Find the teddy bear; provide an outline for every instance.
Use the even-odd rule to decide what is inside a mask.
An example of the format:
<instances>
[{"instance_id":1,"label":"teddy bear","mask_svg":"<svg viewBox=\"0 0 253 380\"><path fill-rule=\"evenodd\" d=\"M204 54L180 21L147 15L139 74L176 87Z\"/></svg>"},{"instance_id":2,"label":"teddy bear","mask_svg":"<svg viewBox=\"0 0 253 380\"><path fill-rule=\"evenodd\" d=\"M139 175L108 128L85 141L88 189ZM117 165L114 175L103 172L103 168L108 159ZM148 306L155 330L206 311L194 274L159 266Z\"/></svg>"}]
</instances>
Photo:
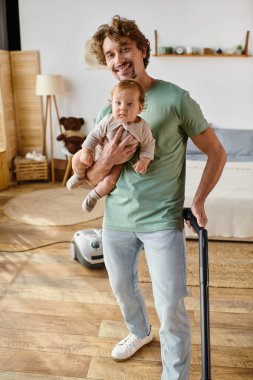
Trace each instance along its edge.
<instances>
[{"instance_id":1,"label":"teddy bear","mask_svg":"<svg viewBox=\"0 0 253 380\"><path fill-rule=\"evenodd\" d=\"M58 136L57 135L57 140L60 141L64 141L65 146L68 151L72 154L74 154L79 150L81 149L81 146L86 137L80 130L82 126L83 126L85 122L83 118L69 117L61 117L59 120L61 125L64 127L65 131Z\"/></svg>"}]
</instances>

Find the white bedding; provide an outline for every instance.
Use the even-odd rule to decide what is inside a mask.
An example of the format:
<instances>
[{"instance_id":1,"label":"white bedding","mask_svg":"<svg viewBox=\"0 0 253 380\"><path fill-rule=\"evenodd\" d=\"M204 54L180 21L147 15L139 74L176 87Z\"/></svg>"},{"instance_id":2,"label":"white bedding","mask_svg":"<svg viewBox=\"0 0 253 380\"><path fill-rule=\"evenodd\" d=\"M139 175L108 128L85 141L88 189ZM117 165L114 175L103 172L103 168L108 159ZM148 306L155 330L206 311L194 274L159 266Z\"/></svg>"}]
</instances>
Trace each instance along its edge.
<instances>
[{"instance_id":1,"label":"white bedding","mask_svg":"<svg viewBox=\"0 0 253 380\"><path fill-rule=\"evenodd\" d=\"M206 211L208 219L207 229L209 237L214 238L234 238L246 240L253 240L253 162L227 162L220 180L216 186L209 195L206 201ZM191 161L187 160L186 183L186 190L185 207L190 207L196 190L198 185L205 165L205 161ZM186 236L191 237L196 236L186 225Z\"/></svg>"}]
</instances>

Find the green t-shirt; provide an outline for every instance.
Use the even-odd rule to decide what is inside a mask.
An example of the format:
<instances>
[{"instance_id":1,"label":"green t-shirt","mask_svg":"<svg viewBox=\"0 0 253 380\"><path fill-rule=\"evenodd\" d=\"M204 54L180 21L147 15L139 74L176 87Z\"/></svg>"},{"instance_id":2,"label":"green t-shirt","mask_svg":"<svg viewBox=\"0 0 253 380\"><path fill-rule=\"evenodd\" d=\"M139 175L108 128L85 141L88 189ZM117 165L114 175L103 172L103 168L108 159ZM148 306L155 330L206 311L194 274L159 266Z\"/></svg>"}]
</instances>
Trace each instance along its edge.
<instances>
[{"instance_id":1,"label":"green t-shirt","mask_svg":"<svg viewBox=\"0 0 253 380\"><path fill-rule=\"evenodd\" d=\"M209 126L204 118L199 105L189 96L188 92L173 84L158 79L155 84L145 95L145 110L139 115L149 123L153 136L156 140L155 157L149 166L146 174L137 174L131 166L138 160L138 150L133 158L124 165L116 187L107 197L105 208L104 228L122 231L149 232L167 229L183 229L183 223L182 210L184 201L185 183L185 157L187 138L199 134ZM107 106L99 115L97 121L101 120L105 115L111 112L111 106Z\"/></svg>"}]
</instances>

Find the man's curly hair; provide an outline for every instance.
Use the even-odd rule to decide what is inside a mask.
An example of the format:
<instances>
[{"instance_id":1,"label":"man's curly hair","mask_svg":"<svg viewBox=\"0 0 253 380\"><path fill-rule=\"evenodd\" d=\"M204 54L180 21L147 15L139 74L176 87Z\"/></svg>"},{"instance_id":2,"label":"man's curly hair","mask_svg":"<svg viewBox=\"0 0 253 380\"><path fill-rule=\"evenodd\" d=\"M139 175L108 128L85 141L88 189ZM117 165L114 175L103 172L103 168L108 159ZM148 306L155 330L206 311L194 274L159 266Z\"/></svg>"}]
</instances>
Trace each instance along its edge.
<instances>
[{"instance_id":1,"label":"man's curly hair","mask_svg":"<svg viewBox=\"0 0 253 380\"><path fill-rule=\"evenodd\" d=\"M93 35L91 45L91 53L95 55L99 63L106 66L106 62L103 50L103 43L105 38L108 37L113 40L117 41L122 37L127 37L135 42L138 49L142 51L146 48L146 56L143 60L145 69L149 63L150 53L150 43L148 39L142 34L135 22L136 21L126 19L117 15L113 17L111 25L107 24L104 24L100 26L95 34Z\"/></svg>"}]
</instances>

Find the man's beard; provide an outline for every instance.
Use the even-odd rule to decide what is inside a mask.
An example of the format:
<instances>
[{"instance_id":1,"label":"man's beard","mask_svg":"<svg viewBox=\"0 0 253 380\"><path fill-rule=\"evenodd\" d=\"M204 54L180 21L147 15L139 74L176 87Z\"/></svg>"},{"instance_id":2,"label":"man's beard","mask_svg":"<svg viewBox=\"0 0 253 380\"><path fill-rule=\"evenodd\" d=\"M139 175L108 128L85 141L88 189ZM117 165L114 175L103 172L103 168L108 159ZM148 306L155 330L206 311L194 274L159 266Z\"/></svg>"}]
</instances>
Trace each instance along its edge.
<instances>
[{"instance_id":1,"label":"man's beard","mask_svg":"<svg viewBox=\"0 0 253 380\"><path fill-rule=\"evenodd\" d=\"M130 74L128 75L121 74L117 72L117 70L114 71L115 75L119 81L126 79L136 79L137 75L137 74L133 65L132 64L132 68Z\"/></svg>"},{"instance_id":2,"label":"man's beard","mask_svg":"<svg viewBox=\"0 0 253 380\"><path fill-rule=\"evenodd\" d=\"M116 75L119 81L121 81L127 79L136 79L137 75L135 71L133 69L133 71L130 76L119 75L118 76L116 72Z\"/></svg>"}]
</instances>

